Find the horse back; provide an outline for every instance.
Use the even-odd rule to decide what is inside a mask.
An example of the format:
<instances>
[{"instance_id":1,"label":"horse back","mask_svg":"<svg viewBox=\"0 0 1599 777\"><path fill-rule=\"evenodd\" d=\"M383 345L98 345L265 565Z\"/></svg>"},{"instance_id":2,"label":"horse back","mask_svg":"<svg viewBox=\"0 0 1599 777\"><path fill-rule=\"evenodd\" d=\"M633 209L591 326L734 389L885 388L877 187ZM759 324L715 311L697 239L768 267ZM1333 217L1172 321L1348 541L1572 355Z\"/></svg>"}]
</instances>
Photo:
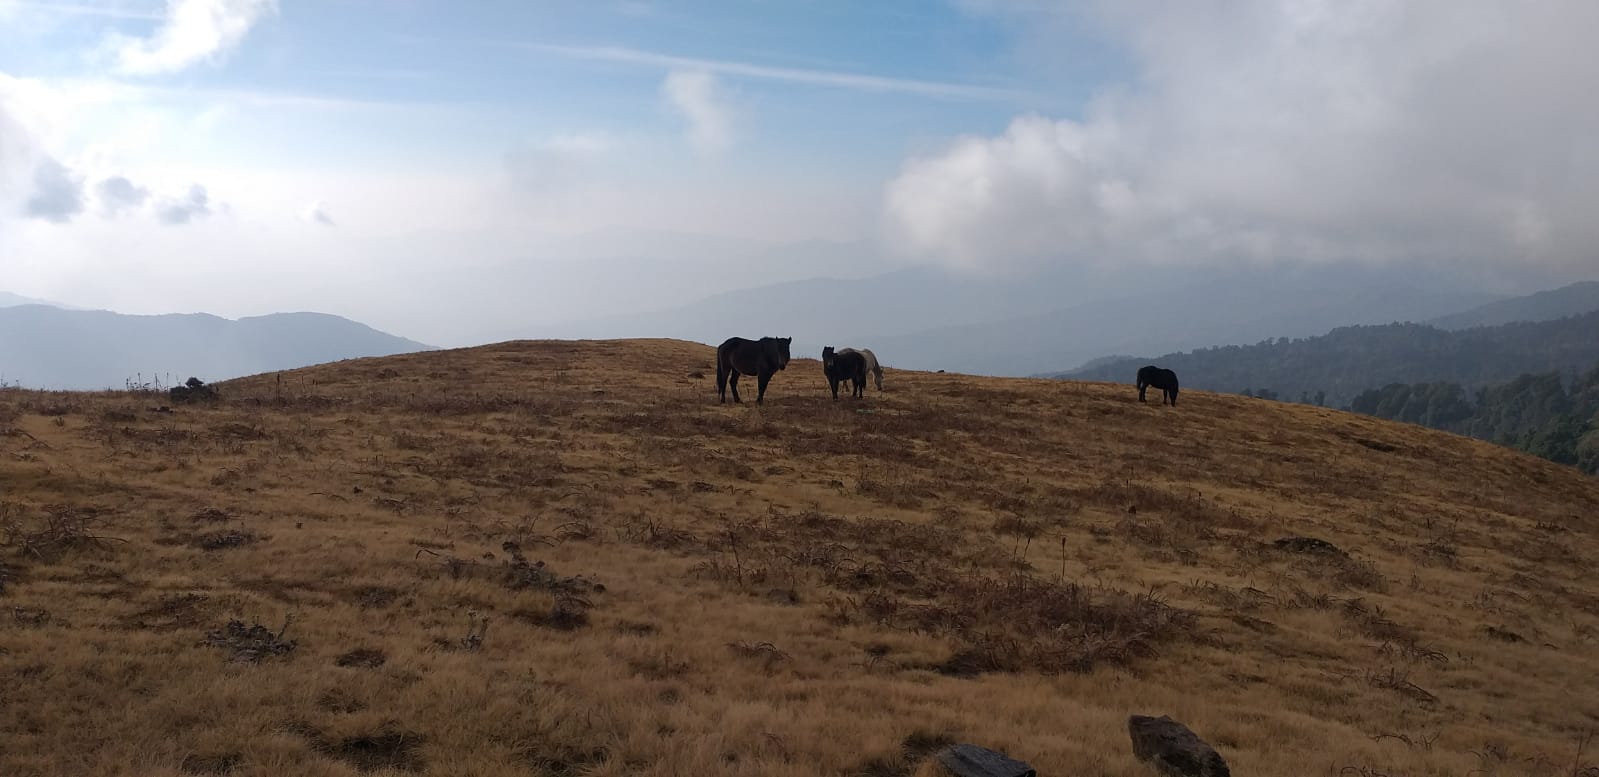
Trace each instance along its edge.
<instances>
[{"instance_id":1,"label":"horse back","mask_svg":"<svg viewBox=\"0 0 1599 777\"><path fill-rule=\"evenodd\" d=\"M869 371L877 371L880 367L875 355L871 350L863 348L859 349L851 348L846 348L836 352L839 354L859 354L864 360L865 368Z\"/></svg>"},{"instance_id":2,"label":"horse back","mask_svg":"<svg viewBox=\"0 0 1599 777\"><path fill-rule=\"evenodd\" d=\"M834 360L836 373L840 378L850 378L862 375L867 371L867 359L862 353L851 350L837 353Z\"/></svg>"}]
</instances>

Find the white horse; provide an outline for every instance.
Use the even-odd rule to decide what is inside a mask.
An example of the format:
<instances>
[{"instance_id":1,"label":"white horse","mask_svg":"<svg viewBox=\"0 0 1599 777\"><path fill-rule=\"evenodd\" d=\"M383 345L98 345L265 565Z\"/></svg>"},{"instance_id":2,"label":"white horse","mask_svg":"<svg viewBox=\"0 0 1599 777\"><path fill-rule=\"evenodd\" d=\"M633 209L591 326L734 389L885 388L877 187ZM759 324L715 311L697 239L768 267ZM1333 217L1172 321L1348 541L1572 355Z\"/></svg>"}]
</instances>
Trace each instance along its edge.
<instances>
[{"instance_id":1,"label":"white horse","mask_svg":"<svg viewBox=\"0 0 1599 777\"><path fill-rule=\"evenodd\" d=\"M837 351L839 355L850 353L859 353L864 357L867 371L872 373L877 390L883 391L882 379L883 371L877 359L871 350L865 349L844 348Z\"/></svg>"}]
</instances>

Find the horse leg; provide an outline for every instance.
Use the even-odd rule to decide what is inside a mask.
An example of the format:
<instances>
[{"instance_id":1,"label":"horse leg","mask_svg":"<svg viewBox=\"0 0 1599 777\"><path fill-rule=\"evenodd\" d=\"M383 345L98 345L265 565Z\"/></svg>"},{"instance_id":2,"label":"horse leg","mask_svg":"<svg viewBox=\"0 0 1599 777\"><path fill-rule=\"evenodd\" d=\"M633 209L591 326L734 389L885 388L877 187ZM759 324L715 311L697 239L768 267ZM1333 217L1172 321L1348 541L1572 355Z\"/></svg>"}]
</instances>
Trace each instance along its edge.
<instances>
[{"instance_id":1,"label":"horse leg","mask_svg":"<svg viewBox=\"0 0 1599 777\"><path fill-rule=\"evenodd\" d=\"M838 396L838 390L839 380L835 377L829 375L829 384L833 400L837 402Z\"/></svg>"},{"instance_id":2,"label":"horse leg","mask_svg":"<svg viewBox=\"0 0 1599 777\"><path fill-rule=\"evenodd\" d=\"M730 369L729 379L729 385L735 403L741 403L742 401L737 388L738 379L741 374L735 370Z\"/></svg>"},{"instance_id":3,"label":"horse leg","mask_svg":"<svg viewBox=\"0 0 1599 777\"><path fill-rule=\"evenodd\" d=\"M1139 383L1138 386L1139 396L1139 400L1141 403L1146 401L1145 395L1147 384Z\"/></svg>"},{"instance_id":4,"label":"horse leg","mask_svg":"<svg viewBox=\"0 0 1599 777\"><path fill-rule=\"evenodd\" d=\"M716 380L719 403L726 403L726 392L728 380L728 372L719 354L717 363Z\"/></svg>"},{"instance_id":5,"label":"horse leg","mask_svg":"<svg viewBox=\"0 0 1599 777\"><path fill-rule=\"evenodd\" d=\"M772 372L763 370L758 375L758 391L757 404L763 404L764 393L772 376Z\"/></svg>"}]
</instances>

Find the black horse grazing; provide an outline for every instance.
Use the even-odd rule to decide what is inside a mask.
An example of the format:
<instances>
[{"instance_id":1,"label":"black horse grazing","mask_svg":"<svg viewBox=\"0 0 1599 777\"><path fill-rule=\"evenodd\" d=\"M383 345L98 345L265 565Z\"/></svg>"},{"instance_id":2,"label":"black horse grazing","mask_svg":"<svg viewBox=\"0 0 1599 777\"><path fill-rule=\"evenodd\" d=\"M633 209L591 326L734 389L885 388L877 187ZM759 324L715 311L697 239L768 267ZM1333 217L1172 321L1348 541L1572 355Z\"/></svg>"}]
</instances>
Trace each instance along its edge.
<instances>
[{"instance_id":1,"label":"black horse grazing","mask_svg":"<svg viewBox=\"0 0 1599 777\"><path fill-rule=\"evenodd\" d=\"M1179 388L1178 378L1172 370L1149 365L1139 369L1137 373L1137 384L1140 402L1144 402L1146 388L1152 386L1162 391L1163 404L1169 404L1175 407Z\"/></svg>"},{"instance_id":2,"label":"black horse grazing","mask_svg":"<svg viewBox=\"0 0 1599 777\"><path fill-rule=\"evenodd\" d=\"M732 336L717 348L717 386L720 402L725 403L727 388L731 386L734 402L741 403L737 388L737 382L740 375L755 375L758 380L757 404L762 404L769 381L775 372L785 369L790 359L790 348L791 338L764 337L757 341Z\"/></svg>"},{"instance_id":3,"label":"black horse grazing","mask_svg":"<svg viewBox=\"0 0 1599 777\"><path fill-rule=\"evenodd\" d=\"M833 346L824 347L822 360L825 374L829 382L834 400L838 400L838 388L841 381L848 380L852 383L851 397L863 398L866 381L867 365L864 355L855 351L836 352Z\"/></svg>"}]
</instances>

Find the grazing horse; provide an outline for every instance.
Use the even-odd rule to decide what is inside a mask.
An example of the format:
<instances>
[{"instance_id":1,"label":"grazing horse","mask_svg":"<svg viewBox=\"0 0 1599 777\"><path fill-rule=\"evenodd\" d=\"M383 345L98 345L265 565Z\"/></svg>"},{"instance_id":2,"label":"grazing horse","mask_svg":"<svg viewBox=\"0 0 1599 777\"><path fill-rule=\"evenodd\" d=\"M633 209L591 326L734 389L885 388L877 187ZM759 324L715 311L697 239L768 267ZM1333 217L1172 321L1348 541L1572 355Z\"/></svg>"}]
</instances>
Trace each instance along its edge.
<instances>
[{"instance_id":1,"label":"grazing horse","mask_svg":"<svg viewBox=\"0 0 1599 777\"><path fill-rule=\"evenodd\" d=\"M851 397L863 398L866 381L866 359L861 353L853 351L844 351L836 352L832 346L824 347L822 358L824 373L828 379L834 400L838 400L838 388L841 381L848 380L852 383Z\"/></svg>"},{"instance_id":2,"label":"grazing horse","mask_svg":"<svg viewBox=\"0 0 1599 777\"><path fill-rule=\"evenodd\" d=\"M878 391L883 391L882 380L883 371L877 359L870 349L856 349L847 347L837 351L838 355L858 353L865 358L865 369L872 374Z\"/></svg>"},{"instance_id":3,"label":"grazing horse","mask_svg":"<svg viewBox=\"0 0 1599 777\"><path fill-rule=\"evenodd\" d=\"M1178 378L1172 370L1160 368L1153 365L1149 365L1139 369L1137 373L1137 385L1139 392L1139 401L1144 403L1146 388L1152 386L1162 391L1162 403L1175 406L1179 388Z\"/></svg>"},{"instance_id":4,"label":"grazing horse","mask_svg":"<svg viewBox=\"0 0 1599 777\"><path fill-rule=\"evenodd\" d=\"M764 337L757 341L732 336L717 348L717 388L720 402L725 403L727 390L730 386L735 403L742 402L736 387L740 375L755 375L758 381L757 404L762 404L765 392L771 378L775 372L785 369L790 359L790 345L792 338Z\"/></svg>"}]
</instances>

